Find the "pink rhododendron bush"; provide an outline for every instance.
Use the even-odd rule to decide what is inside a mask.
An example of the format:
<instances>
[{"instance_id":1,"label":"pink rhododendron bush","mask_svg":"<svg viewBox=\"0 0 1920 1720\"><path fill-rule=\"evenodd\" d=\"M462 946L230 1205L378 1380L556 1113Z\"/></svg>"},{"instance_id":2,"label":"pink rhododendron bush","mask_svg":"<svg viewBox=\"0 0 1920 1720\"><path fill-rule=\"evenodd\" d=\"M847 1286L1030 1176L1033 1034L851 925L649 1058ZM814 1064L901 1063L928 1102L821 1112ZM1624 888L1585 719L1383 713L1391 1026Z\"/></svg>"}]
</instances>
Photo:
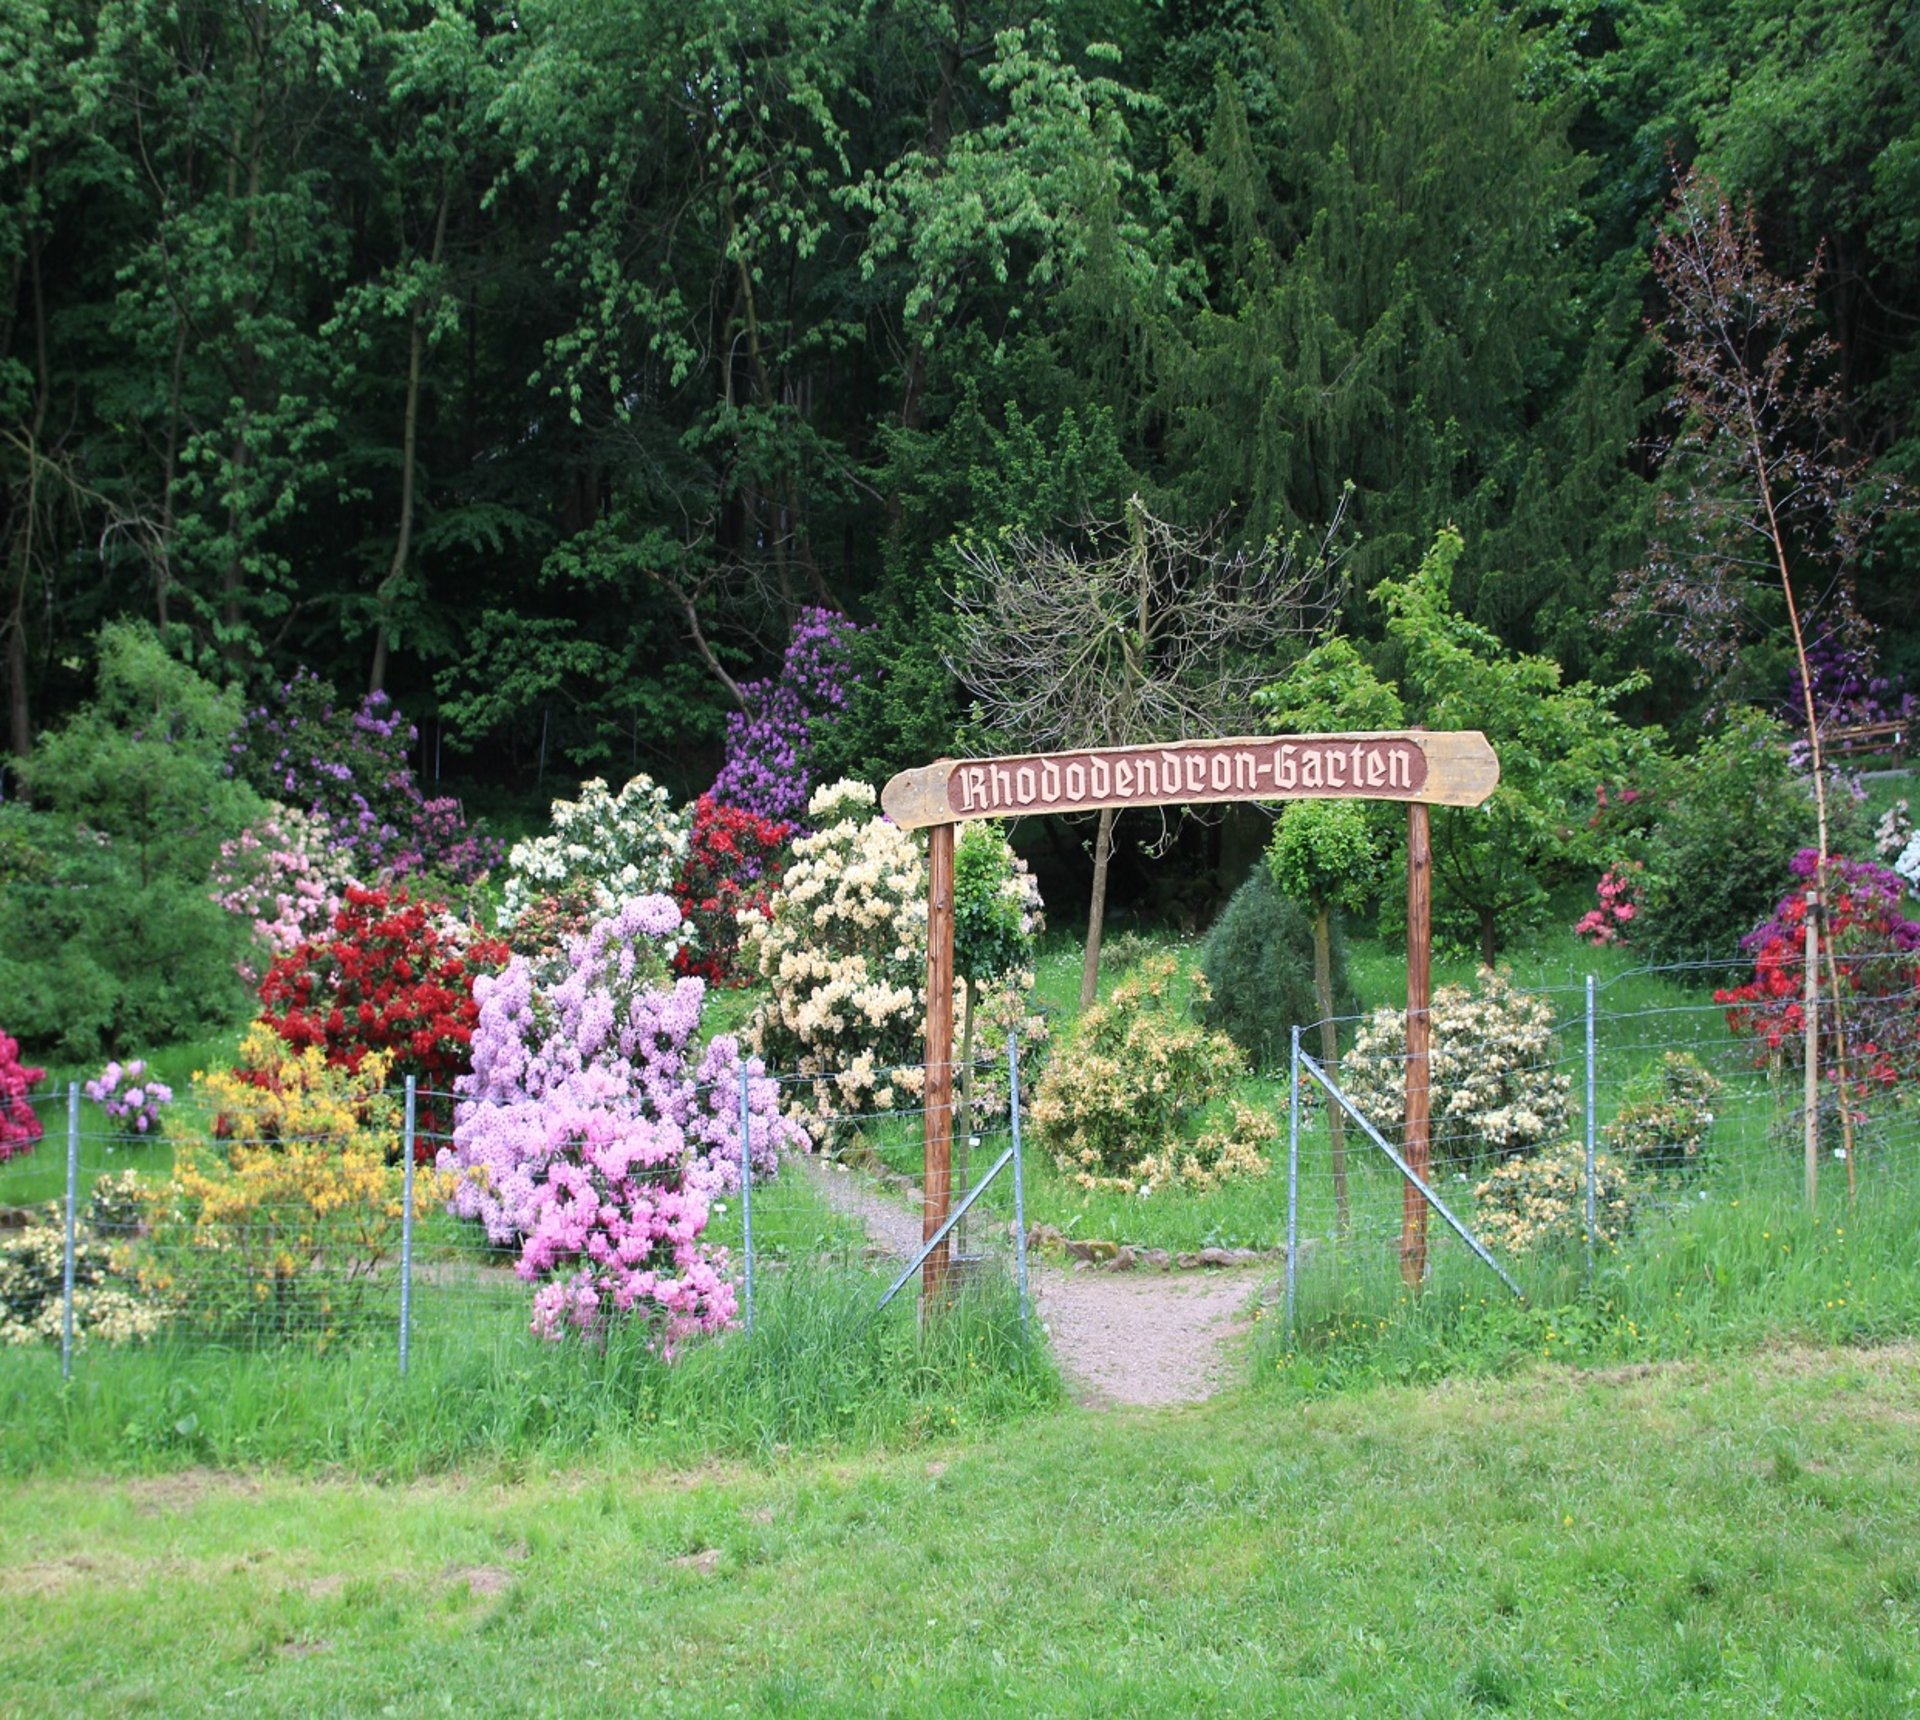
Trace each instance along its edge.
<instances>
[{"instance_id":1,"label":"pink rhododendron bush","mask_svg":"<svg viewBox=\"0 0 1920 1720\"><path fill-rule=\"evenodd\" d=\"M538 964L516 954L502 972L475 981L480 1016L472 1040L473 1073L459 1078L453 1146L440 1154L439 1167L456 1178L451 1211L482 1223L494 1244L519 1246L519 1275L536 1285L532 1328L543 1337L600 1336L619 1318L646 1320L665 1354L686 1337L731 1324L737 1305L723 1253L703 1241L713 1199L740 1186L740 1047L726 1034L699 1050L698 1033L707 987L699 978L668 979L666 961L682 930L680 911L671 898L656 894L632 898L568 944L564 955ZM748 1061L748 1137L755 1180L774 1175L781 1146L804 1146L804 1135L780 1117L777 1088L756 1058Z\"/></svg>"},{"instance_id":2,"label":"pink rhododendron bush","mask_svg":"<svg viewBox=\"0 0 1920 1720\"><path fill-rule=\"evenodd\" d=\"M251 988L257 986L269 962L292 953L303 942L325 936L341 906L345 890L356 882L350 871L348 849L333 844L326 820L319 814L274 804L266 816L221 845L211 880L218 905L250 922L257 942L269 960L243 959L238 969Z\"/></svg>"}]
</instances>

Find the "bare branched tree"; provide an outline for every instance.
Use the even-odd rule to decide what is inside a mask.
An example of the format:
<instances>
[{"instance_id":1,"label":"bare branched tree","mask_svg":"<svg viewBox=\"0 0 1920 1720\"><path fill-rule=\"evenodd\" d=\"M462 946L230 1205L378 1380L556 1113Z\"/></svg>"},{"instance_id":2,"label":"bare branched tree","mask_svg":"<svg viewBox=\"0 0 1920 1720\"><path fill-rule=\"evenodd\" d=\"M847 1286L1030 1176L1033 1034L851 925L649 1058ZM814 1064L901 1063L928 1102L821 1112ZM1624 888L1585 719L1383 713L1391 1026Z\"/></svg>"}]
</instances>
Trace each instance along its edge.
<instances>
[{"instance_id":1,"label":"bare branched tree","mask_svg":"<svg viewBox=\"0 0 1920 1720\"><path fill-rule=\"evenodd\" d=\"M1807 642L1813 624L1842 639L1864 641L1869 631L1854 602L1853 575L1862 540L1875 515L1900 498L1869 483L1868 462L1848 450L1839 431L1842 401L1825 377L1834 355L1833 343L1815 330L1819 255L1799 279L1773 274L1762 255L1752 204L1738 213L1715 180L1690 171L1679 177L1652 263L1669 308L1658 333L1674 367L1677 431L1663 452L1665 482L1649 563L1623 578L1612 612L1616 618L1649 608L1668 622L1680 647L1709 676L1724 672L1755 627L1757 597L1780 598L1790 631L1808 737L1823 902L1833 900L1826 771ZM1846 1067L1845 1000L1830 940L1824 940L1837 1062ZM1850 1192L1854 1170L1850 1112L1841 1105Z\"/></svg>"},{"instance_id":2,"label":"bare branched tree","mask_svg":"<svg viewBox=\"0 0 1920 1720\"><path fill-rule=\"evenodd\" d=\"M1832 342L1815 332L1818 259L1797 279L1777 277L1764 263L1751 206L1738 213L1714 180L1688 172L1678 181L1652 262L1669 310L1657 331L1674 368L1676 432L1661 450L1665 481L1647 563L1623 576L1610 619L1652 611L1706 678L1723 675L1759 628L1762 599L1784 603L1807 718L1822 865L1829 855L1822 738L1805 648L1812 624L1843 639L1867 634L1853 599L1853 571L1864 531L1887 498L1867 484L1867 461L1848 452L1840 435L1841 401L1823 378L1833 356Z\"/></svg>"},{"instance_id":3,"label":"bare branched tree","mask_svg":"<svg viewBox=\"0 0 1920 1720\"><path fill-rule=\"evenodd\" d=\"M1273 677L1273 654L1285 639L1318 631L1333 609L1345 502L1317 544L1271 540L1252 552L1225 549L1220 523L1196 531L1156 518L1135 495L1120 521L1089 525L1070 543L1017 530L960 551L965 576L951 595L958 621L957 644L947 665L972 696L975 723L988 743L1009 750L1056 751L1231 735L1252 726L1253 693ZM1093 888L1081 989L1083 1008L1095 998L1115 810L1099 813L1093 853Z\"/></svg>"}]
</instances>

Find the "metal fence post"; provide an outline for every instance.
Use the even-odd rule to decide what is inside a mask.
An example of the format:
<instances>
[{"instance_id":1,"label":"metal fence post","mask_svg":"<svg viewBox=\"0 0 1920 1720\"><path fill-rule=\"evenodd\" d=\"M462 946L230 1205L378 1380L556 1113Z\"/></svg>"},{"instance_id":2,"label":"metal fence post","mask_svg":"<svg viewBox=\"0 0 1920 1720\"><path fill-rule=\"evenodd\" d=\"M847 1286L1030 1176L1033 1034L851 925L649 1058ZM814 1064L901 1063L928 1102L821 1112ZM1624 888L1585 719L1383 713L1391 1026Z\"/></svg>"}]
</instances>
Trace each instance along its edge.
<instances>
[{"instance_id":1,"label":"metal fence post","mask_svg":"<svg viewBox=\"0 0 1920 1720\"><path fill-rule=\"evenodd\" d=\"M1028 1323L1030 1302L1027 1239L1024 1212L1024 1189L1017 1034L1010 1029L1008 1036L1008 1060L1010 1091L1010 1110L1016 1266L1020 1316L1023 1327Z\"/></svg>"},{"instance_id":2,"label":"metal fence post","mask_svg":"<svg viewBox=\"0 0 1920 1720\"><path fill-rule=\"evenodd\" d=\"M1597 1243L1596 1141L1596 983L1594 974L1586 975L1585 1047L1585 1126L1584 1131L1586 1272L1589 1289L1593 1281Z\"/></svg>"},{"instance_id":3,"label":"metal fence post","mask_svg":"<svg viewBox=\"0 0 1920 1720\"><path fill-rule=\"evenodd\" d=\"M399 1369L402 1376L407 1375L410 1359L410 1328L416 1137L416 1075L406 1076L403 1145L403 1200L401 1250L399 1332Z\"/></svg>"},{"instance_id":4,"label":"metal fence post","mask_svg":"<svg viewBox=\"0 0 1920 1720\"><path fill-rule=\"evenodd\" d=\"M751 1334L754 1324L754 1254L752 1220L752 1187L753 1179L750 1114L749 1069L743 1057L738 1066L740 1145L740 1185L742 1205L745 1323L746 1330Z\"/></svg>"},{"instance_id":5,"label":"metal fence post","mask_svg":"<svg viewBox=\"0 0 1920 1720\"><path fill-rule=\"evenodd\" d=\"M77 1196L78 1190L79 1090L78 1082L70 1082L68 1089L64 1251L63 1256L62 1343L61 1378L70 1380L74 1339Z\"/></svg>"},{"instance_id":6,"label":"metal fence post","mask_svg":"<svg viewBox=\"0 0 1920 1720\"><path fill-rule=\"evenodd\" d=\"M1285 1297L1288 1338L1290 1343L1297 1337L1296 1320L1298 1224L1300 1073L1300 1027L1295 1023L1291 1029L1289 1076L1289 1119L1287 1229L1285 1277Z\"/></svg>"}]
</instances>

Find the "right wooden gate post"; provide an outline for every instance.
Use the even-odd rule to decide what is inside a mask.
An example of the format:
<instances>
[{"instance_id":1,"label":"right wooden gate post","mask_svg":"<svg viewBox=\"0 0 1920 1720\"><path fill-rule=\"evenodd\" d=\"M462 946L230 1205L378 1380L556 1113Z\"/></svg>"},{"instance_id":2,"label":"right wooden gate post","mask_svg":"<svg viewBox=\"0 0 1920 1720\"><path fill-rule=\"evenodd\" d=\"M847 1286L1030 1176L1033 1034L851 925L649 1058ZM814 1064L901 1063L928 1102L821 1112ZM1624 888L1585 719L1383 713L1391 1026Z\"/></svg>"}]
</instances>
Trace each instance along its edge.
<instances>
[{"instance_id":1,"label":"right wooden gate post","mask_svg":"<svg viewBox=\"0 0 1920 1720\"><path fill-rule=\"evenodd\" d=\"M1408 927L1404 1155L1410 1167L1424 1181L1430 1182L1430 1092L1431 854L1429 808L1421 802L1408 803L1408 834L1407 921ZM1417 1290L1424 1281L1427 1264L1427 1210L1424 1198L1410 1181L1403 1185L1403 1223L1400 1251L1403 1280Z\"/></svg>"}]
</instances>

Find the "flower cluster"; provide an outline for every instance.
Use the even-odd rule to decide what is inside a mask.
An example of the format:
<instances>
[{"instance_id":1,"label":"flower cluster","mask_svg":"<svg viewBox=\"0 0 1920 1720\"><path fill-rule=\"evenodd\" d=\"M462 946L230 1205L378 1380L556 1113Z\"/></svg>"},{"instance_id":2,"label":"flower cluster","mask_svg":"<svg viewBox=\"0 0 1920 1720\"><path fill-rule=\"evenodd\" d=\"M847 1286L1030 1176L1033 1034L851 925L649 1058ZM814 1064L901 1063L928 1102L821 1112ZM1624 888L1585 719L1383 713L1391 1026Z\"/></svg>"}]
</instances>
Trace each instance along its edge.
<instances>
[{"instance_id":1,"label":"flower cluster","mask_svg":"<svg viewBox=\"0 0 1920 1720\"><path fill-rule=\"evenodd\" d=\"M864 783L842 782L817 791L804 810L815 834L801 838L769 917L743 925L742 960L770 989L748 1029L750 1042L773 1068L809 1079L808 1087L794 1089L790 1104L819 1133L832 1117L895 1109L920 1094L926 954L926 866L918 843L906 832L875 814L876 796Z\"/></svg>"},{"instance_id":2,"label":"flower cluster","mask_svg":"<svg viewBox=\"0 0 1920 1720\"><path fill-rule=\"evenodd\" d=\"M394 1075L414 1074L423 1088L445 1092L469 1064L468 1048L477 1018L474 979L506 963L506 944L441 921L438 904L411 900L406 890L349 888L328 936L305 941L272 965L261 987L262 1020L293 1048L319 1047L327 1062L355 1072L375 1052L389 1059ZM423 1127L430 1131L444 1124L431 1100L422 1108Z\"/></svg>"},{"instance_id":3,"label":"flower cluster","mask_svg":"<svg viewBox=\"0 0 1920 1720\"><path fill-rule=\"evenodd\" d=\"M1569 1080L1555 1071L1552 1010L1545 1000L1519 993L1504 976L1482 968L1476 989L1458 985L1437 987L1431 999L1429 1077L1431 1136L1435 1159L1461 1161L1529 1153L1565 1130L1571 1114ZM1349 1098L1382 1133L1393 1139L1403 1128L1406 1054L1405 1012L1384 1009L1373 1012L1361 1025L1353 1048L1341 1063L1341 1083Z\"/></svg>"},{"instance_id":4,"label":"flower cluster","mask_svg":"<svg viewBox=\"0 0 1920 1720\"><path fill-rule=\"evenodd\" d=\"M42 1136L43 1126L27 1098L30 1088L45 1077L45 1068L25 1065L21 1060L17 1041L0 1031L0 1163L29 1152Z\"/></svg>"},{"instance_id":5,"label":"flower cluster","mask_svg":"<svg viewBox=\"0 0 1920 1720\"><path fill-rule=\"evenodd\" d=\"M418 734L382 691L369 694L354 708L341 704L331 683L303 668L262 704L250 710L231 745L231 769L269 799L302 807L320 816L357 877L405 877L422 870L435 870L468 883L498 863L498 844L467 829L456 800L426 800L418 788L408 754Z\"/></svg>"},{"instance_id":6,"label":"flower cluster","mask_svg":"<svg viewBox=\"0 0 1920 1720\"><path fill-rule=\"evenodd\" d=\"M785 846L793 827L717 801L708 793L695 802L688 849L672 892L692 930L692 942L675 957L677 970L721 987L747 983L738 961L741 917L765 917L780 882Z\"/></svg>"},{"instance_id":7,"label":"flower cluster","mask_svg":"<svg viewBox=\"0 0 1920 1720\"><path fill-rule=\"evenodd\" d=\"M392 1068L385 1053L366 1053L350 1069L328 1059L317 1044L292 1052L264 1023L255 1023L242 1041L238 1068L195 1078L206 1108L220 1117L221 1138L212 1141L173 1131L174 1167L170 1181L149 1193L145 1204L151 1235L142 1250L142 1282L176 1306L179 1319L223 1336L266 1336L327 1346L367 1313L375 1270L397 1245L404 1213L404 1181L394 1164L398 1115L388 1084ZM414 1213L421 1217L447 1194L442 1181L430 1171L415 1178Z\"/></svg>"},{"instance_id":8,"label":"flower cluster","mask_svg":"<svg viewBox=\"0 0 1920 1720\"><path fill-rule=\"evenodd\" d=\"M741 688L745 709L729 715L726 725L726 759L709 793L716 802L751 812L771 822L797 823L809 797L809 755L822 730L839 719L857 677L852 667L852 644L860 630L843 615L823 608L806 608L797 619L777 678L749 683Z\"/></svg>"},{"instance_id":9,"label":"flower cluster","mask_svg":"<svg viewBox=\"0 0 1920 1720\"><path fill-rule=\"evenodd\" d=\"M1641 1168L1657 1171L1685 1169L1697 1163L1714 1118L1714 1105L1722 1085L1690 1053L1670 1052L1663 1056L1657 1074L1655 1091L1631 1096L1602 1134L1610 1147Z\"/></svg>"},{"instance_id":10,"label":"flower cluster","mask_svg":"<svg viewBox=\"0 0 1920 1720\"><path fill-rule=\"evenodd\" d=\"M545 898L587 892L600 915L610 913L632 897L669 893L687 855L690 840L687 814L673 808L667 790L638 774L615 795L602 778L585 781L577 801L554 800L551 807L552 832L516 843L510 852L501 918L503 925L512 926L524 912Z\"/></svg>"},{"instance_id":11,"label":"flower cluster","mask_svg":"<svg viewBox=\"0 0 1920 1720\"><path fill-rule=\"evenodd\" d=\"M1566 1141L1532 1156L1506 1159L1475 1187L1475 1229L1493 1248L1509 1254L1530 1254L1554 1245L1571 1246L1582 1242L1586 1234L1585 1150L1578 1141ZM1628 1231L1636 1202L1636 1189L1624 1166L1604 1154L1594 1155L1595 1237L1602 1244L1615 1248Z\"/></svg>"},{"instance_id":12,"label":"flower cluster","mask_svg":"<svg viewBox=\"0 0 1920 1720\"><path fill-rule=\"evenodd\" d=\"M147 1077L147 1066L143 1060L133 1058L124 1065L111 1060L99 1075L85 1084L83 1090L88 1098L103 1108L108 1118L130 1132L145 1135L156 1129L159 1123L161 1109L173 1101L173 1092L167 1084Z\"/></svg>"},{"instance_id":13,"label":"flower cluster","mask_svg":"<svg viewBox=\"0 0 1920 1720\"><path fill-rule=\"evenodd\" d=\"M1207 1190L1228 1177L1263 1174L1277 1133L1277 1121L1243 1104L1230 1105L1228 1126L1201 1127L1209 1108L1226 1102L1243 1064L1232 1039L1192 1024L1170 1002L1177 965L1170 954L1146 958L1115 988L1108 1001L1086 1010L1066 1051L1052 1060L1036 1092L1031 1114L1042 1145L1076 1186L1148 1195L1161 1186L1179 1184Z\"/></svg>"},{"instance_id":14,"label":"flower cluster","mask_svg":"<svg viewBox=\"0 0 1920 1720\"><path fill-rule=\"evenodd\" d=\"M1920 983L1920 926L1902 912L1903 878L1873 862L1830 859L1825 869L1821 923L1822 965L1830 952L1844 999L1847 1067L1833 1072L1859 1096L1893 1087L1920 1071L1920 1015L1914 1001ZM1727 1007L1728 1026L1736 1035L1752 1035L1760 1061L1779 1055L1793 1060L1803 1055L1807 887L1822 881L1818 853L1809 847L1796 854L1789 869L1801 885L1778 900L1772 917L1743 938L1741 948L1754 959L1754 976L1741 986L1716 990L1715 1001ZM1823 1012L1823 1057L1838 1054L1829 1012Z\"/></svg>"},{"instance_id":15,"label":"flower cluster","mask_svg":"<svg viewBox=\"0 0 1920 1720\"><path fill-rule=\"evenodd\" d=\"M740 1185L740 1048L726 1034L697 1050L705 985L694 977L665 982L665 961L681 923L674 901L655 894L631 899L570 945L564 965L543 979L523 957L479 983L473 1073L461 1079L453 1146L440 1155L440 1167L454 1178L451 1211L482 1223L495 1244L519 1243L521 1277L538 1284L532 1326L542 1336L600 1335L617 1315L649 1319L665 1353L687 1335L727 1325L736 1307L721 1259L702 1242L713 1197ZM804 1145L803 1136L779 1116L777 1085L751 1060L747 1063L747 1145L756 1181L774 1175L781 1147Z\"/></svg>"},{"instance_id":16,"label":"flower cluster","mask_svg":"<svg viewBox=\"0 0 1920 1720\"><path fill-rule=\"evenodd\" d=\"M1641 869L1637 863L1627 863L1616 869L1610 868L1603 873L1597 886L1598 905L1581 918L1574 927L1576 935L1599 947L1626 940L1628 928L1639 911L1633 897L1636 884L1633 875Z\"/></svg>"},{"instance_id":17,"label":"flower cluster","mask_svg":"<svg viewBox=\"0 0 1920 1720\"><path fill-rule=\"evenodd\" d=\"M99 1179L76 1227L73 1252L73 1330L76 1343L128 1344L144 1341L158 1333L170 1313L169 1303L143 1286L132 1265L127 1240L131 1228L119 1215L139 1199L132 1173ZM65 1221L60 1206L51 1203L29 1215L26 1224L0 1232L0 1347L60 1343L64 1331Z\"/></svg>"},{"instance_id":18,"label":"flower cluster","mask_svg":"<svg viewBox=\"0 0 1920 1720\"><path fill-rule=\"evenodd\" d=\"M249 921L269 960L288 954L303 941L323 934L339 910L343 891L355 881L348 870L348 850L333 845L329 828L322 815L276 804L263 819L222 844L212 877L214 897L221 907ZM238 970L250 986L257 986L261 976L252 959L242 959Z\"/></svg>"}]
</instances>

